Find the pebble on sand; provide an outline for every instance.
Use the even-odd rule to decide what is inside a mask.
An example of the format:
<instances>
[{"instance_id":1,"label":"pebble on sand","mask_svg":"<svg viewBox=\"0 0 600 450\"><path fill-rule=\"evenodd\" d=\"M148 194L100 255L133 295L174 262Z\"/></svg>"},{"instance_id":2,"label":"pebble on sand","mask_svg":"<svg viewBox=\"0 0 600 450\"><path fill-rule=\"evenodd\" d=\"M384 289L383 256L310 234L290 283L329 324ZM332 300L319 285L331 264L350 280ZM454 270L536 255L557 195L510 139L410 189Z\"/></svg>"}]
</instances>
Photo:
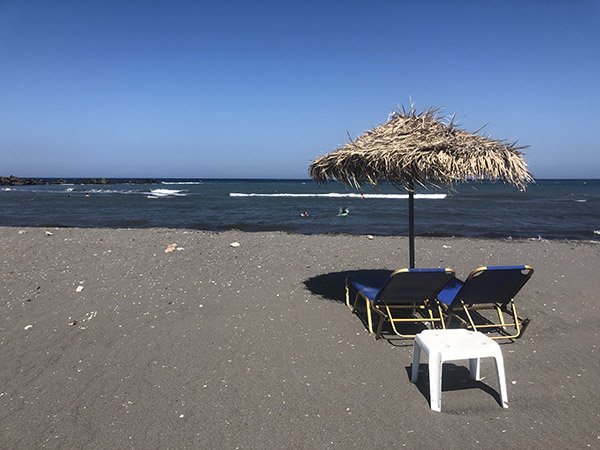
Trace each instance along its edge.
<instances>
[{"instance_id":1,"label":"pebble on sand","mask_svg":"<svg viewBox=\"0 0 600 450\"><path fill-rule=\"evenodd\" d=\"M28 324L30 325L26 325L24 328L24 330L28 330L34 327L32 326L34 325Z\"/></svg>"},{"instance_id":2,"label":"pebble on sand","mask_svg":"<svg viewBox=\"0 0 600 450\"><path fill-rule=\"evenodd\" d=\"M236 241L237 242L233 242L229 245L232 247L237 248L235 247L240 247L241 244L240 243Z\"/></svg>"},{"instance_id":3,"label":"pebble on sand","mask_svg":"<svg viewBox=\"0 0 600 450\"><path fill-rule=\"evenodd\" d=\"M177 243L174 243L172 244L167 245L164 251L166 253L170 253L176 251L181 251L185 249L181 247L179 247Z\"/></svg>"}]
</instances>

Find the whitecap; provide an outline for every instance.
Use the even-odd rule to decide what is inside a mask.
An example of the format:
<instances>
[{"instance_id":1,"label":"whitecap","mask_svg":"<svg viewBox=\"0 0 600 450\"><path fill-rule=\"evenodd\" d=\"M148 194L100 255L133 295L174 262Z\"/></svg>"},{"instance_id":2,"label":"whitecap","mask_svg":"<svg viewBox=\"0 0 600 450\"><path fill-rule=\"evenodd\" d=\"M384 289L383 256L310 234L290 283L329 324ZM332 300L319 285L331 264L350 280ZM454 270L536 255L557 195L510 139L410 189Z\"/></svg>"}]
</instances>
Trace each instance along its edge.
<instances>
[{"instance_id":1,"label":"whitecap","mask_svg":"<svg viewBox=\"0 0 600 450\"><path fill-rule=\"evenodd\" d=\"M166 181L162 181L161 184L166 185L198 185L203 183L201 182L196 181L192 182L176 182Z\"/></svg>"},{"instance_id":2,"label":"whitecap","mask_svg":"<svg viewBox=\"0 0 600 450\"><path fill-rule=\"evenodd\" d=\"M305 198L309 197L330 198L354 198L377 199L407 199L409 194L368 194L346 193L325 193L321 194L315 193L239 193L231 192L229 197L296 197ZM415 194L415 199L445 199L448 194Z\"/></svg>"},{"instance_id":3,"label":"whitecap","mask_svg":"<svg viewBox=\"0 0 600 450\"><path fill-rule=\"evenodd\" d=\"M182 190L166 189L154 189L150 191L150 194L158 198L159 197L163 198L167 197L176 196L186 196L187 194L182 193L183 191Z\"/></svg>"},{"instance_id":4,"label":"whitecap","mask_svg":"<svg viewBox=\"0 0 600 450\"><path fill-rule=\"evenodd\" d=\"M593 233L596 234L600 235L600 230L593 230Z\"/></svg>"},{"instance_id":5,"label":"whitecap","mask_svg":"<svg viewBox=\"0 0 600 450\"><path fill-rule=\"evenodd\" d=\"M86 193L103 194L117 194L126 193L125 191L121 191L108 189L91 189L88 191L86 191Z\"/></svg>"},{"instance_id":6,"label":"whitecap","mask_svg":"<svg viewBox=\"0 0 600 450\"><path fill-rule=\"evenodd\" d=\"M579 199L574 201L582 203L587 202L587 199Z\"/></svg>"}]
</instances>

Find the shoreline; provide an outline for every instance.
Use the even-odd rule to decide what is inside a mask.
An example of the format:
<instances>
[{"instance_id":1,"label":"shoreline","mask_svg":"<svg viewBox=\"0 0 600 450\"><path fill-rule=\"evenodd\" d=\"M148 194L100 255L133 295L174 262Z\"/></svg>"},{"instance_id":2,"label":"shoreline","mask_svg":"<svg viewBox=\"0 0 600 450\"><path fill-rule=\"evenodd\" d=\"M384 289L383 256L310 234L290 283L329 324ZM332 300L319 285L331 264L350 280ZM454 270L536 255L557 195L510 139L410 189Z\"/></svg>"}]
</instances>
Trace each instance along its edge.
<instances>
[{"instance_id":1,"label":"shoreline","mask_svg":"<svg viewBox=\"0 0 600 450\"><path fill-rule=\"evenodd\" d=\"M387 238L408 239L408 235L397 235L372 233L356 234L339 232L321 233L304 233L297 231L273 230L253 230L251 231L233 228L218 230L182 227L122 227L118 226L114 227L100 227L92 226L88 227L76 226L58 226L52 225L46 226L32 225L34 226L0 225L0 229L44 229L66 230L70 229L93 230L137 230L141 231L148 230L164 230L193 232L212 233L218 234L223 233L234 232L254 234L255 233L280 233L289 235L312 236L335 236L358 237L356 238L371 236L379 238ZM514 237L510 236L504 237L470 236L454 235L417 235L415 237L415 243L420 239L459 239L487 241L514 242L530 242L534 241L541 242L571 243L600 244L600 234L598 240L588 239L557 239L538 237Z\"/></svg>"},{"instance_id":2,"label":"shoreline","mask_svg":"<svg viewBox=\"0 0 600 450\"><path fill-rule=\"evenodd\" d=\"M416 240L417 267L453 267L460 279L481 265L530 264L536 273L516 297L517 308L532 321L522 339L501 346L505 360L509 408L502 409L496 399L497 386L492 363L482 361L483 382L468 382L463 362L444 365L442 414L429 410L427 382L410 383L411 343L388 340L373 341L361 320L344 306L343 275L352 270L404 267L408 259L407 238L345 235L307 235L278 232L204 231L183 229L0 227L0 244L4 250L0 260L0 406L4 412L0 425L0 448L64 447L71 448L268 448L433 447L520 446L585 448L598 446L598 343L600 246L579 241L537 241L421 237ZM183 250L164 252L174 243ZM421 365L421 377L426 381L426 365Z\"/></svg>"}]
</instances>

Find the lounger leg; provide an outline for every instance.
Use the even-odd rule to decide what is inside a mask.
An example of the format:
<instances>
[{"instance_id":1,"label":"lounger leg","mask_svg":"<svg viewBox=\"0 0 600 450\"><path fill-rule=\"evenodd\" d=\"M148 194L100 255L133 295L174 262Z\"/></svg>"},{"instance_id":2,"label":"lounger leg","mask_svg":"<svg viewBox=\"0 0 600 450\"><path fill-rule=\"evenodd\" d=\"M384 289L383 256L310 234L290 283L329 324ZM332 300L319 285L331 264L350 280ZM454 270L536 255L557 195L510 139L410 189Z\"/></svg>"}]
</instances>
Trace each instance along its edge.
<instances>
[{"instance_id":1,"label":"lounger leg","mask_svg":"<svg viewBox=\"0 0 600 450\"><path fill-rule=\"evenodd\" d=\"M411 370L411 382L416 383L418 379L418 375L420 363L421 348L418 342L415 341L413 344L413 354Z\"/></svg>"},{"instance_id":2,"label":"lounger leg","mask_svg":"<svg viewBox=\"0 0 600 450\"><path fill-rule=\"evenodd\" d=\"M383 328L384 320L383 316L380 313L378 320L378 324L377 331L375 335L375 338L376 340L380 338L382 329ZM393 322L392 323L393 325Z\"/></svg>"},{"instance_id":3,"label":"lounger leg","mask_svg":"<svg viewBox=\"0 0 600 450\"><path fill-rule=\"evenodd\" d=\"M349 309L353 310L353 308L350 304L350 295L347 278L346 277L345 290L346 300L346 304Z\"/></svg>"},{"instance_id":4,"label":"lounger leg","mask_svg":"<svg viewBox=\"0 0 600 450\"><path fill-rule=\"evenodd\" d=\"M438 353L431 353L429 356L429 361L428 365L429 369L430 397L430 406L433 411L441 412L441 399L442 377L442 366L441 355Z\"/></svg>"},{"instance_id":5,"label":"lounger leg","mask_svg":"<svg viewBox=\"0 0 600 450\"><path fill-rule=\"evenodd\" d=\"M506 332L507 330L506 322L505 322L503 313L501 309L497 304L496 307L497 313L502 330Z\"/></svg>"},{"instance_id":6,"label":"lounger leg","mask_svg":"<svg viewBox=\"0 0 600 450\"><path fill-rule=\"evenodd\" d=\"M515 338L520 338L522 333L521 328L521 320L517 314L516 307L513 300L512 302L511 300L512 313L513 317L513 321L515 324L516 334Z\"/></svg>"},{"instance_id":7,"label":"lounger leg","mask_svg":"<svg viewBox=\"0 0 600 450\"><path fill-rule=\"evenodd\" d=\"M437 303L437 307L441 324L442 329L446 329L446 325L444 320L443 315L442 309L439 303Z\"/></svg>"},{"instance_id":8,"label":"lounger leg","mask_svg":"<svg viewBox=\"0 0 600 450\"><path fill-rule=\"evenodd\" d=\"M470 377L475 380L480 380L482 379L480 373L480 358L471 358L473 359L469 359L469 365Z\"/></svg>"},{"instance_id":9,"label":"lounger leg","mask_svg":"<svg viewBox=\"0 0 600 450\"><path fill-rule=\"evenodd\" d=\"M352 313L355 313L358 307L359 293L357 293L355 297L353 306L351 308Z\"/></svg>"},{"instance_id":10,"label":"lounger leg","mask_svg":"<svg viewBox=\"0 0 600 450\"><path fill-rule=\"evenodd\" d=\"M429 329L435 329L435 320L432 309L431 309L430 305L427 305L427 311L429 315L430 322L431 328Z\"/></svg>"},{"instance_id":11,"label":"lounger leg","mask_svg":"<svg viewBox=\"0 0 600 450\"><path fill-rule=\"evenodd\" d=\"M506 383L504 366L503 357L501 352L499 348L494 358L496 363L496 367L499 385L500 387L501 402L503 408L508 408L507 388Z\"/></svg>"},{"instance_id":12,"label":"lounger leg","mask_svg":"<svg viewBox=\"0 0 600 450\"><path fill-rule=\"evenodd\" d=\"M374 335L373 328L372 317L372 313L370 304L369 300L365 298L365 304L367 313L368 323L369 332L372 337Z\"/></svg>"},{"instance_id":13,"label":"lounger leg","mask_svg":"<svg viewBox=\"0 0 600 450\"><path fill-rule=\"evenodd\" d=\"M462 306L465 313L468 319L473 331L477 331L477 328L465 303L461 301Z\"/></svg>"}]
</instances>

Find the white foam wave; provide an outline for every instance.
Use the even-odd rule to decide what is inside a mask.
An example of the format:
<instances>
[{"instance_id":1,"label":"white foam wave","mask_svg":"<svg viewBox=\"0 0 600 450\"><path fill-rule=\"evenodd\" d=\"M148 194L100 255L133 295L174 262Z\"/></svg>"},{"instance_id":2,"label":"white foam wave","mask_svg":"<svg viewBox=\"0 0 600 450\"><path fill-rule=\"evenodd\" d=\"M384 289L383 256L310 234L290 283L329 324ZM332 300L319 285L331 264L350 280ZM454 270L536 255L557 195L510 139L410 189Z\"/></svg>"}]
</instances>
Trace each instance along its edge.
<instances>
[{"instance_id":1,"label":"white foam wave","mask_svg":"<svg viewBox=\"0 0 600 450\"><path fill-rule=\"evenodd\" d=\"M183 191L182 190L164 189L154 189L150 191L150 195L154 197L151 198L162 198L174 196L186 196L187 194L182 193Z\"/></svg>"},{"instance_id":2,"label":"white foam wave","mask_svg":"<svg viewBox=\"0 0 600 450\"><path fill-rule=\"evenodd\" d=\"M103 189L92 189L88 191L79 191L82 193L86 193L86 194L90 193L95 194L131 194L140 193L139 191L125 190Z\"/></svg>"},{"instance_id":3,"label":"white foam wave","mask_svg":"<svg viewBox=\"0 0 600 450\"><path fill-rule=\"evenodd\" d=\"M273 193L269 194L265 193L229 193L230 197L299 197L304 198L311 197L334 198L355 198L378 199L407 199L409 194L367 194L345 193L325 193L321 194L315 193ZM448 194L415 194L415 199L445 199Z\"/></svg>"},{"instance_id":4,"label":"white foam wave","mask_svg":"<svg viewBox=\"0 0 600 450\"><path fill-rule=\"evenodd\" d=\"M176 182L164 181L160 183L164 185L198 185L203 183L201 182Z\"/></svg>"},{"instance_id":5,"label":"white foam wave","mask_svg":"<svg viewBox=\"0 0 600 450\"><path fill-rule=\"evenodd\" d=\"M123 195L132 194L142 194L148 196L152 196L152 198L163 198L175 196L186 196L183 190L165 189L155 189L150 191L130 190L101 189L92 189L88 191L80 191L80 193L93 194L125 194Z\"/></svg>"},{"instance_id":6,"label":"white foam wave","mask_svg":"<svg viewBox=\"0 0 600 450\"><path fill-rule=\"evenodd\" d=\"M593 230L593 233L596 234L600 235L600 230Z\"/></svg>"},{"instance_id":7,"label":"white foam wave","mask_svg":"<svg viewBox=\"0 0 600 450\"><path fill-rule=\"evenodd\" d=\"M13 189L9 187L5 188L3 188L2 191L13 191Z\"/></svg>"},{"instance_id":8,"label":"white foam wave","mask_svg":"<svg viewBox=\"0 0 600 450\"><path fill-rule=\"evenodd\" d=\"M587 199L579 199L575 201L578 202L582 203L587 202Z\"/></svg>"}]
</instances>

